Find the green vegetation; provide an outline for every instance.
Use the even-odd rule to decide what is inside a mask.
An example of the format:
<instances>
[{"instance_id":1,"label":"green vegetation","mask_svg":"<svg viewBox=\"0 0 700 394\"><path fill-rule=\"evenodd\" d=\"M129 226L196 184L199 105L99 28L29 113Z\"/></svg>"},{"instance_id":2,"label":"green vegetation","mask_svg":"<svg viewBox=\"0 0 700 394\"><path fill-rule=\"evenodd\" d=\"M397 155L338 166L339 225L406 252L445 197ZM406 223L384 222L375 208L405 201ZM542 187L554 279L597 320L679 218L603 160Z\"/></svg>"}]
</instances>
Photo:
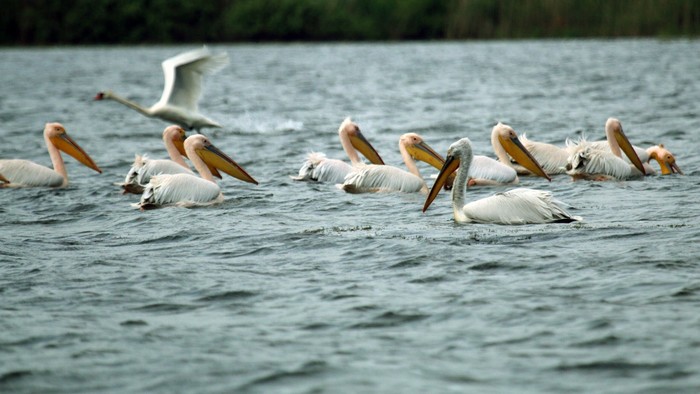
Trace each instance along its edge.
<instances>
[{"instance_id":1,"label":"green vegetation","mask_svg":"<svg viewBox=\"0 0 700 394\"><path fill-rule=\"evenodd\" d=\"M577 37L671 36L700 36L700 1L694 0L377 0L72 0L63 1L43 0L3 0L0 18L0 45L17 45L124 43L128 44L149 43L328 40L370 40Z\"/></svg>"}]
</instances>

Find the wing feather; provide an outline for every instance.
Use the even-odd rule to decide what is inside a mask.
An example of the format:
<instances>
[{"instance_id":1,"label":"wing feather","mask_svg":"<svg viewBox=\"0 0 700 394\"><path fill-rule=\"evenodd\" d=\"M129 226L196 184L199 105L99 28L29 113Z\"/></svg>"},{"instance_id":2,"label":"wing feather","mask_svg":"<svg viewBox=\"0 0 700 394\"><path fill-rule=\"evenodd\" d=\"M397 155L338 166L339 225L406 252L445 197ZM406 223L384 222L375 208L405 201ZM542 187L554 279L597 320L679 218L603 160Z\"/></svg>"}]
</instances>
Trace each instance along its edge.
<instances>
[{"instance_id":1,"label":"wing feather","mask_svg":"<svg viewBox=\"0 0 700 394\"><path fill-rule=\"evenodd\" d=\"M381 165L363 165L355 168L346 177L342 186L343 190L352 193L377 192L387 192L391 191L408 192L418 192L426 187L424 180L408 172L393 166Z\"/></svg>"},{"instance_id":2,"label":"wing feather","mask_svg":"<svg viewBox=\"0 0 700 394\"><path fill-rule=\"evenodd\" d=\"M229 62L227 53L211 54L207 47L198 49L180 54L166 60L162 63L165 79L164 91L156 106L172 106L181 107L192 112L198 112L198 104L202 91L202 75L216 72L225 66Z\"/></svg>"}]
</instances>

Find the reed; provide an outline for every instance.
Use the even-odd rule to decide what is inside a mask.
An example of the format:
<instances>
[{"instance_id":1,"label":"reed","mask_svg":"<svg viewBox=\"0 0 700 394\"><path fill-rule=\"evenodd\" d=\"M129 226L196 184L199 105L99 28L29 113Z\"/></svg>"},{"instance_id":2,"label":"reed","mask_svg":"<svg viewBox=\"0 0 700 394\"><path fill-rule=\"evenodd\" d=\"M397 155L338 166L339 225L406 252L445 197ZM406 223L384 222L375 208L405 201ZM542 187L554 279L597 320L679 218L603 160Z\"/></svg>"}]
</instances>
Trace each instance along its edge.
<instances>
[{"instance_id":1,"label":"reed","mask_svg":"<svg viewBox=\"0 0 700 394\"><path fill-rule=\"evenodd\" d=\"M59 2L48 0L5 0L0 18L0 45L88 44L113 43L137 44L144 43L279 41L468 39L570 37L695 37L700 35L700 1L690 0L368 0L223 0L202 2L197 0L72 0Z\"/></svg>"}]
</instances>

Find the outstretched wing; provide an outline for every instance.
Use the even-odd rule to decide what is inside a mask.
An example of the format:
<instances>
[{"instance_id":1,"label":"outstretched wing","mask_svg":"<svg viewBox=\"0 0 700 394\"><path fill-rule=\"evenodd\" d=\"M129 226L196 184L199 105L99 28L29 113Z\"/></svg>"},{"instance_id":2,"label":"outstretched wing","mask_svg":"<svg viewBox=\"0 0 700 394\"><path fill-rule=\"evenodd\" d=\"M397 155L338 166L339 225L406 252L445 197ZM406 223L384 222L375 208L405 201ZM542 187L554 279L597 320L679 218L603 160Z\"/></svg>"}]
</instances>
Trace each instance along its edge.
<instances>
[{"instance_id":1,"label":"outstretched wing","mask_svg":"<svg viewBox=\"0 0 700 394\"><path fill-rule=\"evenodd\" d=\"M162 63L165 79L164 91L157 105L165 106L167 105L180 107L193 112L198 111L198 102L201 96L203 75L213 73L224 67L228 62L228 55L224 53L212 54L205 46L200 49L186 52L167 59Z\"/></svg>"}]
</instances>

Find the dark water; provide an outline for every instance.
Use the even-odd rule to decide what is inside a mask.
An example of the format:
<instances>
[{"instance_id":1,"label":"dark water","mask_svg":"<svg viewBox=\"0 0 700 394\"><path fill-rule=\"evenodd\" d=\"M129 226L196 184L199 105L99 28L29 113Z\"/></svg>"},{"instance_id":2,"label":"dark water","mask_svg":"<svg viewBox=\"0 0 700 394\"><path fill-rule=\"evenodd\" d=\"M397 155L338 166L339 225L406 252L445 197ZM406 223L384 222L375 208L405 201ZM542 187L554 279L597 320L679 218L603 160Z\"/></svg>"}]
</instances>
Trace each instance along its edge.
<instances>
[{"instance_id":1,"label":"dark water","mask_svg":"<svg viewBox=\"0 0 700 394\"><path fill-rule=\"evenodd\" d=\"M0 158L20 157L50 164L40 133L46 121L60 121L105 171L101 176L67 159L71 185L64 189L0 190L0 392L293 392L449 392L696 393L700 388L700 243L699 207L700 41L627 40L623 41L541 41L405 44L251 45L213 47L229 53L232 64L207 81L201 110L226 127L208 135L261 182L257 187L226 177L221 183L226 199L220 206L195 209L170 208L140 213L129 205L138 198L121 195L113 184L122 180L136 152L165 157L160 135L166 123L146 118L113 102L93 102L96 91L108 88L149 106L159 98L162 85L160 61L190 47L0 49ZM396 146L400 133L419 132L440 153L460 137L469 136L477 153L490 154L489 131L500 120L534 139L556 143L585 132L591 139L602 138L606 118L618 117L637 146L665 143L687 175L608 183L572 182L565 177L522 180L521 185L552 191L586 221L569 225L502 226L453 224L448 194L441 194L425 215L420 210L425 196L403 194L347 195L330 185L297 183L289 179L311 149L342 159L336 131L344 116L352 115L388 163L402 166ZM469 198L481 197L505 188L470 189ZM436 171L421 166L425 176Z\"/></svg>"}]
</instances>

